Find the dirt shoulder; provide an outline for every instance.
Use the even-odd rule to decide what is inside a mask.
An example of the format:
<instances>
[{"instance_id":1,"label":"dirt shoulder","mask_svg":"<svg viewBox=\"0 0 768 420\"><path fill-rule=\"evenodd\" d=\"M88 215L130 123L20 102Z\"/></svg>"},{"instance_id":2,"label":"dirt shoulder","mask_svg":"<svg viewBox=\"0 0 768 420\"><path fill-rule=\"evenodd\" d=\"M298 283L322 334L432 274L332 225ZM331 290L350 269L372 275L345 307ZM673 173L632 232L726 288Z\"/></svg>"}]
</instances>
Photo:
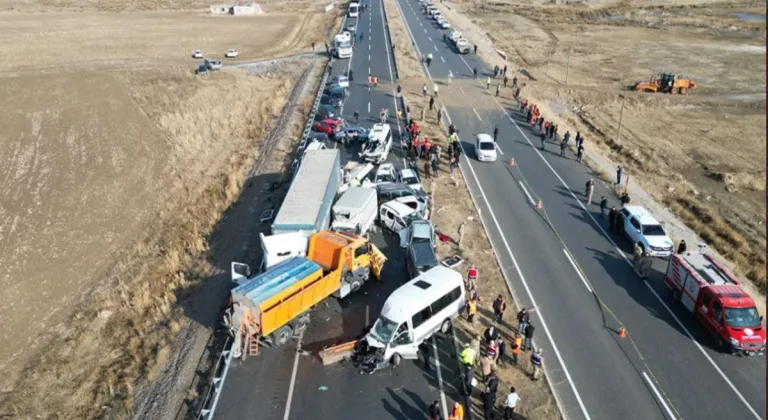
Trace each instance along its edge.
<instances>
[{"instance_id":1,"label":"dirt shoulder","mask_svg":"<svg viewBox=\"0 0 768 420\"><path fill-rule=\"evenodd\" d=\"M690 248L705 242L738 274L749 278L747 289L755 297L759 308L764 307L766 250L765 231L765 162L766 156L764 44L764 22L742 22L733 16L734 11L750 10L752 3L726 4L703 2L683 7L616 4L584 10L571 7L525 5L502 2L484 5L473 0L440 4L447 19L479 47L480 56L490 64L503 66L505 56L524 86L521 95L539 106L545 118L560 125L560 131L581 132L586 138L585 146L593 171L613 180L617 164L623 166L632 183L628 187L633 202L646 207L664 224L676 241L684 238ZM699 86L687 96L628 92L624 88L665 70L689 77ZM619 119L622 123L620 138L617 134ZM662 42L666 48L652 48Z\"/></svg>"},{"instance_id":2,"label":"dirt shoulder","mask_svg":"<svg viewBox=\"0 0 768 420\"><path fill-rule=\"evenodd\" d=\"M496 326L509 346L516 331L514 317L518 310L500 268L463 177L458 169L449 174L449 160L446 128L437 124L436 111L428 109L428 97L422 97L422 84L427 82L421 73L419 60L409 42L404 45L398 45L395 50L395 58L400 69L407 63L414 68L407 80L401 76L400 84L411 116L419 124L422 133L441 146L441 152L438 175L429 179L425 177L424 166L425 160L419 160L417 164L422 185L432 198L434 211L431 217L437 231L452 238L452 242L439 244L437 249L441 259L459 254L465 261L457 270L466 270L472 263L481 269L479 293L481 301L478 307L478 316L474 324L469 324L463 317L454 324L460 346L480 336L491 323L493 315L491 304L497 295L502 295L508 304L507 312L501 325ZM546 378L534 382L529 375L532 371L528 354L522 354L520 366L511 366L508 361L505 366L497 366L500 382L497 400L497 417L501 418L502 413L499 409L510 387L515 386L521 398L517 411L523 418L536 419L557 419L562 418ZM393 38L402 37L408 40L405 26L393 0L383 0ZM476 419L483 416L479 393L475 392L472 398L472 414ZM425 118L421 120L422 110Z\"/></svg>"}]
</instances>

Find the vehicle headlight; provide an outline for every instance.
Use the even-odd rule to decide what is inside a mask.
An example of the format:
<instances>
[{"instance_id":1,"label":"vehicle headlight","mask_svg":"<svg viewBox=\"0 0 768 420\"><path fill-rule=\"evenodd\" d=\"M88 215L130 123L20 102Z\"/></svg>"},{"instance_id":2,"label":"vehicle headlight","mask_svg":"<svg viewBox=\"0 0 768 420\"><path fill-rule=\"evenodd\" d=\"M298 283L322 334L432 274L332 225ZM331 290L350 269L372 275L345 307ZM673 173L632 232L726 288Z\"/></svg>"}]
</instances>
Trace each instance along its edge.
<instances>
[{"instance_id":1,"label":"vehicle headlight","mask_svg":"<svg viewBox=\"0 0 768 420\"><path fill-rule=\"evenodd\" d=\"M733 338L730 338L730 342L732 346L737 347L741 346L740 345L739 341Z\"/></svg>"}]
</instances>

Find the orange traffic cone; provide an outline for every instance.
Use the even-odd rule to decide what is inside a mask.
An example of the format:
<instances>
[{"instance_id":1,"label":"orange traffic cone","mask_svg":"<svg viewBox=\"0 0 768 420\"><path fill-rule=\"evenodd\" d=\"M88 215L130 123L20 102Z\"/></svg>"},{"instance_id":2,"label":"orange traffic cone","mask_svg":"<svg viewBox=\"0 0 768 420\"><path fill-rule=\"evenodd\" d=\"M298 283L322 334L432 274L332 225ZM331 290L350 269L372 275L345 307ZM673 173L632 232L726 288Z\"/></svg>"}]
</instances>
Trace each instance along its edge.
<instances>
[{"instance_id":1,"label":"orange traffic cone","mask_svg":"<svg viewBox=\"0 0 768 420\"><path fill-rule=\"evenodd\" d=\"M536 206L537 209L542 209L543 207L542 201L543 200L539 199Z\"/></svg>"},{"instance_id":2,"label":"orange traffic cone","mask_svg":"<svg viewBox=\"0 0 768 420\"><path fill-rule=\"evenodd\" d=\"M509 165L511 166L515 166L516 162L515 163L515 159L514 157L510 159Z\"/></svg>"},{"instance_id":3,"label":"orange traffic cone","mask_svg":"<svg viewBox=\"0 0 768 420\"><path fill-rule=\"evenodd\" d=\"M625 328L624 327L620 327L618 331L618 336L621 338L625 338L627 337L627 333Z\"/></svg>"}]
</instances>

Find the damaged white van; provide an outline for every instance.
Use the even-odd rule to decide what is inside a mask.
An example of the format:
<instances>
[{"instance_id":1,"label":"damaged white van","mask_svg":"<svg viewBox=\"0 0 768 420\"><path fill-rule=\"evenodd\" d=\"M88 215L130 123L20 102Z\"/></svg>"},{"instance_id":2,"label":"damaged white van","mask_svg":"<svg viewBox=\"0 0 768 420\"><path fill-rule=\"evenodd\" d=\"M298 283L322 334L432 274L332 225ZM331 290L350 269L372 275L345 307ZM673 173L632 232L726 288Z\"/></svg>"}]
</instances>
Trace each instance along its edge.
<instances>
[{"instance_id":1,"label":"damaged white van","mask_svg":"<svg viewBox=\"0 0 768 420\"><path fill-rule=\"evenodd\" d=\"M397 289L387 298L380 315L364 339L371 348L384 349L383 360L398 366L403 359L418 359L418 346L438 331L447 334L450 330L452 320L457 317L466 303L466 295L462 275L456 271L443 266L436 266Z\"/></svg>"}]
</instances>

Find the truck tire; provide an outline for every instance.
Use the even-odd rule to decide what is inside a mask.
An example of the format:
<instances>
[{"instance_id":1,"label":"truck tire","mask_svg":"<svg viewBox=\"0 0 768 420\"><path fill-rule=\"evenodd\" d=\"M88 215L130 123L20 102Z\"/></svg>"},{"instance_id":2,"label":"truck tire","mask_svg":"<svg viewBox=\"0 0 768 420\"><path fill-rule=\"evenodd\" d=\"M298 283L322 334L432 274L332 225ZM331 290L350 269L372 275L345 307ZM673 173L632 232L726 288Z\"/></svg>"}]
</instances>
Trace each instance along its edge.
<instances>
[{"instance_id":1,"label":"truck tire","mask_svg":"<svg viewBox=\"0 0 768 420\"><path fill-rule=\"evenodd\" d=\"M362 285L360 280L355 277L352 273L349 272L344 275L343 280L345 282L349 285L352 292L356 292L360 289L361 285Z\"/></svg>"},{"instance_id":2,"label":"truck tire","mask_svg":"<svg viewBox=\"0 0 768 420\"><path fill-rule=\"evenodd\" d=\"M276 332L272 334L274 338L275 345L280 346L284 345L290 340L293 335L293 331L291 327L286 325L277 330Z\"/></svg>"},{"instance_id":3,"label":"truck tire","mask_svg":"<svg viewBox=\"0 0 768 420\"><path fill-rule=\"evenodd\" d=\"M397 353L395 353L392 357L391 361L393 366L396 367L400 365L402 361L402 357Z\"/></svg>"},{"instance_id":4,"label":"truck tire","mask_svg":"<svg viewBox=\"0 0 768 420\"><path fill-rule=\"evenodd\" d=\"M440 332L445 335L449 334L451 331L452 324L450 320L451 319L447 319L442 322L440 329Z\"/></svg>"}]
</instances>

